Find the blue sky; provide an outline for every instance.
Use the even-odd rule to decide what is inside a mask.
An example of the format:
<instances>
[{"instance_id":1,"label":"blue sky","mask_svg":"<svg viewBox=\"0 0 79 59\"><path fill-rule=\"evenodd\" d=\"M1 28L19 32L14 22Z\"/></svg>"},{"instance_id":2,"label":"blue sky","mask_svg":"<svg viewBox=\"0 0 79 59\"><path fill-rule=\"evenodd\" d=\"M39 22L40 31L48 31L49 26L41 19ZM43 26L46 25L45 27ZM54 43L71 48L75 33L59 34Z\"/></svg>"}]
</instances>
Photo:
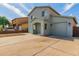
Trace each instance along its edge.
<instances>
[{"instance_id":1,"label":"blue sky","mask_svg":"<svg viewBox=\"0 0 79 59\"><path fill-rule=\"evenodd\" d=\"M62 15L67 16L74 16L78 19L77 20L79 24L79 4L71 3L9 3L11 4L6 3L2 4L4 3L0 4L0 16L5 16L10 20L14 19L15 18L22 17L26 17L32 8L36 6L51 6L53 8Z\"/></svg>"}]
</instances>

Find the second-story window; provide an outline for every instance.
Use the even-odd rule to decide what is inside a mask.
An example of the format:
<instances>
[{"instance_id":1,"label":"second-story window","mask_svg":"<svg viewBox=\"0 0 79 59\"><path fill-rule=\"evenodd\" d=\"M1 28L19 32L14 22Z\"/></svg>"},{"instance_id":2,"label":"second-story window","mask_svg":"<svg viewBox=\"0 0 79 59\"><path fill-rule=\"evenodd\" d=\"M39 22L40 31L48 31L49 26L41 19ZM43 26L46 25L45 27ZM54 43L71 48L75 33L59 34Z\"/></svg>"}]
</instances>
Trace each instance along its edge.
<instances>
[{"instance_id":1,"label":"second-story window","mask_svg":"<svg viewBox=\"0 0 79 59\"><path fill-rule=\"evenodd\" d=\"M34 16L31 16L31 20L33 17Z\"/></svg>"},{"instance_id":2,"label":"second-story window","mask_svg":"<svg viewBox=\"0 0 79 59\"><path fill-rule=\"evenodd\" d=\"M42 11L42 16L46 15L45 14L45 11Z\"/></svg>"}]
</instances>

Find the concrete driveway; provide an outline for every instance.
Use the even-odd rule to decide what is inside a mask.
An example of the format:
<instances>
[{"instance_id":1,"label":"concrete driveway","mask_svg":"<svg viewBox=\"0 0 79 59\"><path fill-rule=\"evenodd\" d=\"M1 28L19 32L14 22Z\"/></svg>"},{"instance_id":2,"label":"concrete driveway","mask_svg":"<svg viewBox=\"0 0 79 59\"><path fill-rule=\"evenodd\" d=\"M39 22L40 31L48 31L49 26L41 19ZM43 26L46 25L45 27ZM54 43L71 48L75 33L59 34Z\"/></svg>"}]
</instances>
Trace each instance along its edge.
<instances>
[{"instance_id":1,"label":"concrete driveway","mask_svg":"<svg viewBox=\"0 0 79 59\"><path fill-rule=\"evenodd\" d=\"M79 39L78 38L74 38L74 41L70 40L67 40L70 38L63 38L51 37L47 37L35 35L27 33L16 33L12 34L3 34L1 35L0 33L0 38L1 36L0 41L0 55L4 56L4 55L8 56L6 55L17 56L59 56L62 55L60 56L67 55L65 56L74 55L79 55Z\"/></svg>"}]
</instances>

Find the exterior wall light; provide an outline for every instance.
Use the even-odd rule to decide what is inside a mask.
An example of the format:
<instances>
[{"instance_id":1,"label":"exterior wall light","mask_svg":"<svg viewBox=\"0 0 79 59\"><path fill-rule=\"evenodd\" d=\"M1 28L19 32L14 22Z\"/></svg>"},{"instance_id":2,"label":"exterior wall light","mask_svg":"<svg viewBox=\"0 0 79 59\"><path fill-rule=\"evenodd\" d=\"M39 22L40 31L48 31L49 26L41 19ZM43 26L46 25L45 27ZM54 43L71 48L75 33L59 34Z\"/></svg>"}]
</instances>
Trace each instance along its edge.
<instances>
[{"instance_id":1,"label":"exterior wall light","mask_svg":"<svg viewBox=\"0 0 79 59\"><path fill-rule=\"evenodd\" d=\"M71 25L70 21L68 24Z\"/></svg>"}]
</instances>

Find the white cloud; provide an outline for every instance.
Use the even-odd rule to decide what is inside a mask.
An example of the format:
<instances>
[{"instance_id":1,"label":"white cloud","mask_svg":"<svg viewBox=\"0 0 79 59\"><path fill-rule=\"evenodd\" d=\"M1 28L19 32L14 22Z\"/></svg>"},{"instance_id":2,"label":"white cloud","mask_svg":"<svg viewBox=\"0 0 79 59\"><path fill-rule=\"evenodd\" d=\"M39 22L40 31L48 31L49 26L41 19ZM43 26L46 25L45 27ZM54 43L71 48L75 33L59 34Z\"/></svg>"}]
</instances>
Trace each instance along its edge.
<instances>
[{"instance_id":1,"label":"white cloud","mask_svg":"<svg viewBox=\"0 0 79 59\"><path fill-rule=\"evenodd\" d=\"M23 3L19 3L19 4L22 8L28 12L29 10L29 9L25 7Z\"/></svg>"},{"instance_id":2,"label":"white cloud","mask_svg":"<svg viewBox=\"0 0 79 59\"><path fill-rule=\"evenodd\" d=\"M73 14L68 15L71 16L73 16Z\"/></svg>"},{"instance_id":3,"label":"white cloud","mask_svg":"<svg viewBox=\"0 0 79 59\"><path fill-rule=\"evenodd\" d=\"M65 13L66 12L76 5L75 3L69 3L67 4L66 4L62 13Z\"/></svg>"},{"instance_id":4,"label":"white cloud","mask_svg":"<svg viewBox=\"0 0 79 59\"><path fill-rule=\"evenodd\" d=\"M22 17L23 17L27 16L25 15L17 8L12 5L5 3L1 5L3 5L4 6L18 15Z\"/></svg>"}]
</instances>

